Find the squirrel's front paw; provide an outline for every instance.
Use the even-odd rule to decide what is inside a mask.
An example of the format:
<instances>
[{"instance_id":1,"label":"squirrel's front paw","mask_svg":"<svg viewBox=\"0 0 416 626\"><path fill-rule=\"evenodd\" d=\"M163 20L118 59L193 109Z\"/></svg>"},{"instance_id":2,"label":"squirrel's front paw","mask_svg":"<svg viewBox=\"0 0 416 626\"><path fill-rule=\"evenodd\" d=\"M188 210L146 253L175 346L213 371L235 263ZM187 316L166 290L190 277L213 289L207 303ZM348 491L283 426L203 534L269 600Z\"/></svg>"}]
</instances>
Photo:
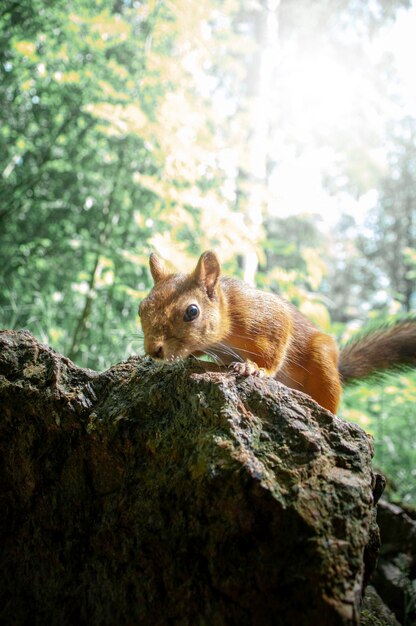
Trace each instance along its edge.
<instances>
[{"instance_id":1,"label":"squirrel's front paw","mask_svg":"<svg viewBox=\"0 0 416 626\"><path fill-rule=\"evenodd\" d=\"M258 367L255 363L248 361L244 362L233 362L229 365L229 369L233 370L237 375L243 376L247 376L251 375L257 377L264 377L266 373L264 369Z\"/></svg>"}]
</instances>

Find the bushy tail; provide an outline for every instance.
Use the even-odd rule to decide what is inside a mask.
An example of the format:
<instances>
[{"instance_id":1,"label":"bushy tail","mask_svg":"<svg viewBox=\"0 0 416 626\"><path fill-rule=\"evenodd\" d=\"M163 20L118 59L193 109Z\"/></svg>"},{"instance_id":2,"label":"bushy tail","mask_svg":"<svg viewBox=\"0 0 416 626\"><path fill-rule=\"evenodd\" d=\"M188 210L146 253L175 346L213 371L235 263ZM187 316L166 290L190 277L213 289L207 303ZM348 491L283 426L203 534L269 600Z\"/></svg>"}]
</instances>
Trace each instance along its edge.
<instances>
[{"instance_id":1,"label":"bushy tail","mask_svg":"<svg viewBox=\"0 0 416 626\"><path fill-rule=\"evenodd\" d=\"M416 315L365 331L358 337L353 339L341 350L338 367L341 377L342 383L346 384L365 377L386 373L387 370L398 369L405 367L416 367Z\"/></svg>"}]
</instances>

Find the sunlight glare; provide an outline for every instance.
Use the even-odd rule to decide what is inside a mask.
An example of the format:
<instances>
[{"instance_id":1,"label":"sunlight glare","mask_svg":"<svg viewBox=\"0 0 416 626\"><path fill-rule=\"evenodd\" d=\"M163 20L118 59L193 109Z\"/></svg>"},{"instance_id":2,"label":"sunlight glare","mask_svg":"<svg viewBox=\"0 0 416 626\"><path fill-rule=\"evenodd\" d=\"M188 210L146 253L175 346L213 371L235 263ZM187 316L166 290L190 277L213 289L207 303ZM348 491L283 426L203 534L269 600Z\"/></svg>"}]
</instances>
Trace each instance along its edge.
<instances>
[{"instance_id":1,"label":"sunlight glare","mask_svg":"<svg viewBox=\"0 0 416 626\"><path fill-rule=\"evenodd\" d=\"M363 192L361 198L345 192L332 195L323 185L323 175L331 170L337 154L324 141L338 133L341 140L348 141L350 137L344 129L351 123L354 130L356 121L364 125L366 131L370 130L379 141L378 145L366 148L372 152L374 162L382 169L386 160L386 118L393 116L416 115L416 82L414 78L414 62L416 22L416 6L408 10L401 10L396 21L383 28L375 38L365 42L366 57L361 64L349 64L341 57L330 57L319 50L305 50L282 60L284 75L280 88L290 95L289 119L282 120L287 128L291 124L290 132L300 143L290 154L286 148L282 151L283 143L278 135L271 147L271 158L276 164L268 180L269 194L268 212L281 218L296 214L313 213L321 215L323 228L332 228L342 213L352 214L358 223L363 223L366 214L377 202L377 191L370 188ZM391 92L397 85L387 85L391 99L383 105L389 109L380 107L376 88L380 64L386 59L386 55L391 55L399 74L399 100ZM321 145L316 144L316 136L323 137ZM357 137L350 136L352 141L356 141Z\"/></svg>"}]
</instances>

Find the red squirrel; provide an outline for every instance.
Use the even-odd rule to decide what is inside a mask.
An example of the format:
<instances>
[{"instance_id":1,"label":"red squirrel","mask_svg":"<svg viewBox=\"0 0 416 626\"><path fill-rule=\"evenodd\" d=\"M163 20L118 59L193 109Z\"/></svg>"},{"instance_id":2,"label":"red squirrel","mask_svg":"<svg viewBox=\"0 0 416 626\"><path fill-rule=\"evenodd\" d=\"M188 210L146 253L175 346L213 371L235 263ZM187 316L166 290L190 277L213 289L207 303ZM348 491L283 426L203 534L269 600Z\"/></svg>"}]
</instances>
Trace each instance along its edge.
<instances>
[{"instance_id":1,"label":"red squirrel","mask_svg":"<svg viewBox=\"0 0 416 626\"><path fill-rule=\"evenodd\" d=\"M405 319L364 336L340 351L334 339L320 330L291 304L278 295L256 289L237 279L220 276L220 264L215 252L207 251L202 254L193 272L187 275L173 273L167 270L162 260L154 252L150 257L150 269L155 285L138 309L144 335L144 351L153 358L168 361L207 354L220 364L228 366L241 375L268 375L290 387L308 394L323 407L335 413L338 408L343 382L367 376L374 372L399 365L416 365L416 319Z\"/></svg>"}]
</instances>

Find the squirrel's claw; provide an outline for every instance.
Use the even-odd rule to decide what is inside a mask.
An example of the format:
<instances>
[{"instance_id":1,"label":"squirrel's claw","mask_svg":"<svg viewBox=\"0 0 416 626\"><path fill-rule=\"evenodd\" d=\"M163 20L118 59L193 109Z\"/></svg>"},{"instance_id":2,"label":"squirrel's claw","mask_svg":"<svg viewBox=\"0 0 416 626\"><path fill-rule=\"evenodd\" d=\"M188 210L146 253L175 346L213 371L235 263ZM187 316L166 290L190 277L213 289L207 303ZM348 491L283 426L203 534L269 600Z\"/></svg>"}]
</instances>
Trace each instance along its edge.
<instances>
[{"instance_id":1,"label":"squirrel's claw","mask_svg":"<svg viewBox=\"0 0 416 626\"><path fill-rule=\"evenodd\" d=\"M257 377L264 377L266 374L264 368L259 368L256 364L249 361L243 362L233 362L229 365L229 369L233 370L237 375L244 376L249 376L251 375Z\"/></svg>"}]
</instances>

